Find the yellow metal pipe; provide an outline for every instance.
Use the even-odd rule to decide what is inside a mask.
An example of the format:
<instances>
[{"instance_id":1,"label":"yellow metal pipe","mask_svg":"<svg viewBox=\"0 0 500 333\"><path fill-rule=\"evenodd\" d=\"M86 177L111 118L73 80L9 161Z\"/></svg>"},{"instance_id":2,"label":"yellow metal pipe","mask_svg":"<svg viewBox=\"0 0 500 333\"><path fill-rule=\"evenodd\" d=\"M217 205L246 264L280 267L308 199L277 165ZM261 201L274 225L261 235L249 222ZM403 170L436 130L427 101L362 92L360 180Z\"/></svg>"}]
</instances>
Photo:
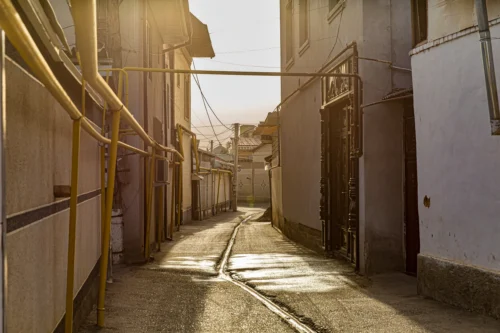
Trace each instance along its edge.
<instances>
[{"instance_id":1,"label":"yellow metal pipe","mask_svg":"<svg viewBox=\"0 0 500 333\"><path fill-rule=\"evenodd\" d=\"M85 118L86 114L86 83L84 79L82 79L82 110L82 114Z\"/></svg>"},{"instance_id":2,"label":"yellow metal pipe","mask_svg":"<svg viewBox=\"0 0 500 333\"><path fill-rule=\"evenodd\" d=\"M149 72L170 73L174 74L178 73L183 74L217 75L234 76L253 76L276 77L347 77L351 77L356 78L360 76L356 74L333 73L329 72L274 72L252 71L231 71L209 70L176 69L172 68L153 68L131 67L124 67L123 69L127 71L140 72Z\"/></svg>"},{"instance_id":3,"label":"yellow metal pipe","mask_svg":"<svg viewBox=\"0 0 500 333\"><path fill-rule=\"evenodd\" d=\"M37 77L73 120L82 118L81 127L90 135L95 139L103 144L110 144L111 140L103 136L95 129L93 124L89 122L87 118L83 118L80 112L54 75L26 28L19 15L13 6L10 0L0 0L0 20L2 29L4 29L10 41ZM149 153L119 141L118 146L145 156L149 156Z\"/></svg>"},{"instance_id":4,"label":"yellow metal pipe","mask_svg":"<svg viewBox=\"0 0 500 333\"><path fill-rule=\"evenodd\" d=\"M224 211L226 211L227 207L227 198L226 191L227 193L226 184L226 177L224 174L223 179L224 196Z\"/></svg>"},{"instance_id":5,"label":"yellow metal pipe","mask_svg":"<svg viewBox=\"0 0 500 333\"><path fill-rule=\"evenodd\" d=\"M110 234L112 210L113 198L115 181L117 156L120 119L120 110L114 110L112 116L111 143L109 149L108 176L108 183L106 197L106 206L105 225L101 253L100 266L99 295L97 309L97 323L99 327L104 327L105 295L109 250Z\"/></svg>"},{"instance_id":6,"label":"yellow metal pipe","mask_svg":"<svg viewBox=\"0 0 500 333\"><path fill-rule=\"evenodd\" d=\"M176 150L160 144L150 137L137 121L127 108L100 75L98 71L97 52L97 45L96 0L89 0L87 1L76 1L72 2L72 14L75 24L75 30L77 46L81 55L82 67L82 74L88 83L94 87L109 104L110 110L120 110L124 119L136 132L148 146L155 147L160 150L175 153L182 161L183 157Z\"/></svg>"},{"instance_id":7,"label":"yellow metal pipe","mask_svg":"<svg viewBox=\"0 0 500 333\"><path fill-rule=\"evenodd\" d=\"M106 197L105 199L106 191L106 177L105 164L106 160L105 151L105 146L101 144L100 151L100 163L101 171L100 169L101 175L100 173L101 179L101 247L102 245L104 232L105 220L105 211ZM105 138L105 124L107 108L107 104L105 101L102 114L101 135ZM109 83L109 72L106 78L106 82Z\"/></svg>"},{"instance_id":8,"label":"yellow metal pipe","mask_svg":"<svg viewBox=\"0 0 500 333\"><path fill-rule=\"evenodd\" d=\"M80 136L81 120L73 120L72 156L71 177L70 210L68 243L67 264L66 298L65 333L71 333L73 330L73 300L74 280L75 258L76 236L77 209L78 199L78 186L79 164Z\"/></svg>"},{"instance_id":9,"label":"yellow metal pipe","mask_svg":"<svg viewBox=\"0 0 500 333\"><path fill-rule=\"evenodd\" d=\"M145 258L148 259L150 254L150 236L152 213L154 189L155 167L155 150L153 147L152 157L149 159L150 163L150 168L147 180L146 197L146 219L145 224L146 222L145 246Z\"/></svg>"},{"instance_id":10,"label":"yellow metal pipe","mask_svg":"<svg viewBox=\"0 0 500 333\"><path fill-rule=\"evenodd\" d=\"M183 180L183 163L181 160L179 165L178 184L178 209L177 222L176 224L178 231L180 227L181 216L182 212L182 196L183 188L182 190ZM179 149L179 150L182 156L183 154L183 137L182 128L178 127Z\"/></svg>"},{"instance_id":11,"label":"yellow metal pipe","mask_svg":"<svg viewBox=\"0 0 500 333\"><path fill-rule=\"evenodd\" d=\"M171 188L172 186L171 195L171 211L170 230L170 238L173 239L174 230L175 218L174 211L175 213L175 172L176 166L177 165L173 164L172 169L172 177Z\"/></svg>"},{"instance_id":12,"label":"yellow metal pipe","mask_svg":"<svg viewBox=\"0 0 500 333\"><path fill-rule=\"evenodd\" d=\"M220 189L221 177L221 173L219 172L218 173L219 176L218 181L217 197L216 204L216 214L218 213L219 207L219 197ZM217 171L220 171L218 170L217 168Z\"/></svg>"},{"instance_id":13,"label":"yellow metal pipe","mask_svg":"<svg viewBox=\"0 0 500 333\"><path fill-rule=\"evenodd\" d=\"M118 68L113 68L111 69L105 69L105 70L109 76L110 71L111 72L119 72L124 75L125 87L125 105L127 108L128 110L129 104L129 76L128 72L122 69Z\"/></svg>"},{"instance_id":14,"label":"yellow metal pipe","mask_svg":"<svg viewBox=\"0 0 500 333\"><path fill-rule=\"evenodd\" d=\"M200 164L198 155L197 144L196 134L184 126L180 124L177 124L178 132L179 133L180 133L179 129L191 135L193 149L195 157L196 167L196 171L199 172L200 170ZM184 156L183 146L181 146L180 149L180 153Z\"/></svg>"},{"instance_id":15,"label":"yellow metal pipe","mask_svg":"<svg viewBox=\"0 0 500 333\"><path fill-rule=\"evenodd\" d=\"M166 188L162 187L158 189L158 209L159 215L157 219L158 223L157 234L157 243L158 251L162 250L161 249L161 244L164 238L163 239L164 216L165 218L164 209L165 205L164 198L164 193L165 189Z\"/></svg>"}]
</instances>

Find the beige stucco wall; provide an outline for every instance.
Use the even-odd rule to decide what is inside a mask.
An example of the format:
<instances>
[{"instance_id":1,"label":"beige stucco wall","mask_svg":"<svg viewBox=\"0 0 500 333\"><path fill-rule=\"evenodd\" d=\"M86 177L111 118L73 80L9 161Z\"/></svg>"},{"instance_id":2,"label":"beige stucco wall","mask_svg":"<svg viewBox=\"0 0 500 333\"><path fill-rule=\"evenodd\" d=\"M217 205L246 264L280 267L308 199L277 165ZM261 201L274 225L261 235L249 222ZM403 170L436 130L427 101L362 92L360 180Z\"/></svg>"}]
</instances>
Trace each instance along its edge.
<instances>
[{"instance_id":1,"label":"beige stucco wall","mask_svg":"<svg viewBox=\"0 0 500 333\"><path fill-rule=\"evenodd\" d=\"M8 81L7 86L6 191L6 207L8 218L59 201L53 195L53 185L70 185L72 121L40 83L8 59L6 65ZM65 308L65 296L69 210L67 209L10 232L7 236L8 284L7 323L9 332L48 332L53 330L64 314ZM78 204L75 280L74 295L78 292L94 267L100 255L100 195ZM79 195L100 189L99 156L99 148L96 142L82 131L80 154Z\"/></svg>"},{"instance_id":2,"label":"beige stucco wall","mask_svg":"<svg viewBox=\"0 0 500 333\"><path fill-rule=\"evenodd\" d=\"M428 17L428 41L431 41L476 25L477 23L474 1L468 0L429 0L428 9L429 16ZM487 2L489 19L491 20L500 17L500 3L496 0L488 0Z\"/></svg>"}]
</instances>

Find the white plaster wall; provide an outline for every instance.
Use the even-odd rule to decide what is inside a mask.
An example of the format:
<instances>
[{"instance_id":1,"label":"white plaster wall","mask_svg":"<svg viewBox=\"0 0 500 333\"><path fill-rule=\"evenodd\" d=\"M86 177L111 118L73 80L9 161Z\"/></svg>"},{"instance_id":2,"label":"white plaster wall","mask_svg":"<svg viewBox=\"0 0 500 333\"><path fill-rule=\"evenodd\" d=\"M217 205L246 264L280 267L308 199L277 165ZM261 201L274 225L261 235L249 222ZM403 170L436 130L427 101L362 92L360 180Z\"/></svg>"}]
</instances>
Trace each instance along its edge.
<instances>
[{"instance_id":1,"label":"white plaster wall","mask_svg":"<svg viewBox=\"0 0 500 333\"><path fill-rule=\"evenodd\" d=\"M490 135L489 117L478 33L474 33L412 56L417 145L421 253L494 270L500 271L500 226L498 222L500 195L500 179L497 174L500 167L500 138ZM493 42L496 65L500 65L500 44ZM500 26L492 26L492 35L500 35ZM423 205L423 200L426 195L431 201L429 209ZM496 66L496 76L500 75L500 67Z\"/></svg>"}]
</instances>

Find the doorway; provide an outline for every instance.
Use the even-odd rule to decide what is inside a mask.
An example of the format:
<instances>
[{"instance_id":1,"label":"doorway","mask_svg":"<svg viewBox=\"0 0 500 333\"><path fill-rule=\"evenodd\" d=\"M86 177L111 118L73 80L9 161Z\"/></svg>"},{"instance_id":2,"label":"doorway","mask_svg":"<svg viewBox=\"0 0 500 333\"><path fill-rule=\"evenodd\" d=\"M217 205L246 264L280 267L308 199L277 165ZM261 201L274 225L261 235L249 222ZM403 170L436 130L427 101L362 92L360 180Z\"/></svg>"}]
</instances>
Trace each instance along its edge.
<instances>
[{"instance_id":1,"label":"doorway","mask_svg":"<svg viewBox=\"0 0 500 333\"><path fill-rule=\"evenodd\" d=\"M321 168L322 172L321 189L322 197L323 243L325 251L343 257L356 266L357 260L357 220L354 212L356 204L354 191L356 191L357 171L358 160L354 157L351 131L353 116L352 100L348 98L343 98L337 103L321 111L322 151Z\"/></svg>"},{"instance_id":2,"label":"doorway","mask_svg":"<svg viewBox=\"0 0 500 333\"><path fill-rule=\"evenodd\" d=\"M403 118L404 122L404 172L405 176L404 181L404 206L405 240L406 266L406 272L411 275L417 275L417 256L420 250L419 227L418 202L418 189L417 166L416 138L415 127L415 121L413 103L408 103L404 105L404 114Z\"/></svg>"}]
</instances>

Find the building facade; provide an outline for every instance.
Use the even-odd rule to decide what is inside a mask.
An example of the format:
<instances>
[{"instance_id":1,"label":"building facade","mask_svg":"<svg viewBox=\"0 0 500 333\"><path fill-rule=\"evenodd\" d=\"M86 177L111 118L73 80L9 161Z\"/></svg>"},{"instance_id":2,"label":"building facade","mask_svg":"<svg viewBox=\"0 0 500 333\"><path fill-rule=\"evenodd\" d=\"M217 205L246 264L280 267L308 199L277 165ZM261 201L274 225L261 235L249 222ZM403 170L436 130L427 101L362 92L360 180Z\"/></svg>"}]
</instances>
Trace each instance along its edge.
<instances>
[{"instance_id":1,"label":"building facade","mask_svg":"<svg viewBox=\"0 0 500 333\"><path fill-rule=\"evenodd\" d=\"M407 253L414 253L411 259L415 263L418 250L409 249L406 240L407 216L411 209L405 197L405 192L417 190L406 187L405 159L405 105L393 102L392 94L411 88L411 77L409 52L412 46L411 29L411 2L359 0L323 1L281 0L281 57L282 71L297 72L320 72L337 73L337 77L317 79L306 77L282 77L282 100L287 100L279 109L280 141L279 165L273 172L273 178L281 180L280 201L272 205L282 207L282 216L275 216L275 222L286 235L316 250L345 258L358 268L361 273L369 274L387 271L417 271L404 260ZM418 238L418 229L410 236Z\"/></svg>"},{"instance_id":2,"label":"building facade","mask_svg":"<svg viewBox=\"0 0 500 333\"><path fill-rule=\"evenodd\" d=\"M414 21L420 22L420 29L414 29L414 47L411 53L415 109L419 191L418 204L420 219L420 250L418 270L419 292L424 295L468 309L476 310L500 317L499 289L500 271L500 228L498 223L499 181L496 171L500 165L498 153L500 146L499 138L490 134L487 96L474 1L441 1L429 0L428 8L415 6L413 11ZM500 4L495 1L487 1L491 33L493 37L500 36ZM493 39L493 51L497 78L500 73L500 47Z\"/></svg>"},{"instance_id":3,"label":"building facade","mask_svg":"<svg viewBox=\"0 0 500 333\"><path fill-rule=\"evenodd\" d=\"M5 305L8 332L64 332L69 229L69 198L72 163L72 122L65 110L37 78L12 44L6 40L4 69L7 77L6 114L8 120L6 142L6 190L8 283L8 298ZM129 0L125 1L103 0L96 4L99 71L105 79L109 76L109 86L120 96L136 120L155 141L168 147L177 147L174 94L182 94L188 103L190 85L185 85L183 91L175 91L176 83L174 75L159 73L129 71L123 82L123 90L119 90L117 72L106 72L111 68L135 67L148 68L174 68L175 59L174 48L185 47L191 56L213 55L207 27L190 14L187 0L161 2ZM112 241L115 262L140 262L145 260L145 246L147 238L153 250L155 243L172 236L171 195L175 182L167 164L174 165L173 156L165 156L171 162L157 161L152 198L152 215L146 218L146 184L151 161L128 150L118 149L117 172L113 204ZM13 1L16 10L54 75L74 105L98 132L110 137L110 122L104 101L88 83L84 86L75 45L74 22L67 1L36 1ZM75 331L96 302L103 225L101 192L106 189L106 168L101 169L101 161L106 164L106 156L102 160L100 144L82 129L79 159L79 171L73 299ZM131 131L126 122L122 122L119 140L141 150L151 150ZM184 154L190 157L193 148L189 144ZM150 235L146 236L148 220L150 224Z\"/></svg>"},{"instance_id":4,"label":"building facade","mask_svg":"<svg viewBox=\"0 0 500 333\"><path fill-rule=\"evenodd\" d=\"M238 157L239 161L238 176L238 200L240 204L249 205L270 203L270 186L268 173L265 169L265 158L271 154L272 150L272 143L268 141L262 141L261 135L256 132L257 127L253 125L241 125L240 132L241 134L238 141Z\"/></svg>"}]
</instances>

